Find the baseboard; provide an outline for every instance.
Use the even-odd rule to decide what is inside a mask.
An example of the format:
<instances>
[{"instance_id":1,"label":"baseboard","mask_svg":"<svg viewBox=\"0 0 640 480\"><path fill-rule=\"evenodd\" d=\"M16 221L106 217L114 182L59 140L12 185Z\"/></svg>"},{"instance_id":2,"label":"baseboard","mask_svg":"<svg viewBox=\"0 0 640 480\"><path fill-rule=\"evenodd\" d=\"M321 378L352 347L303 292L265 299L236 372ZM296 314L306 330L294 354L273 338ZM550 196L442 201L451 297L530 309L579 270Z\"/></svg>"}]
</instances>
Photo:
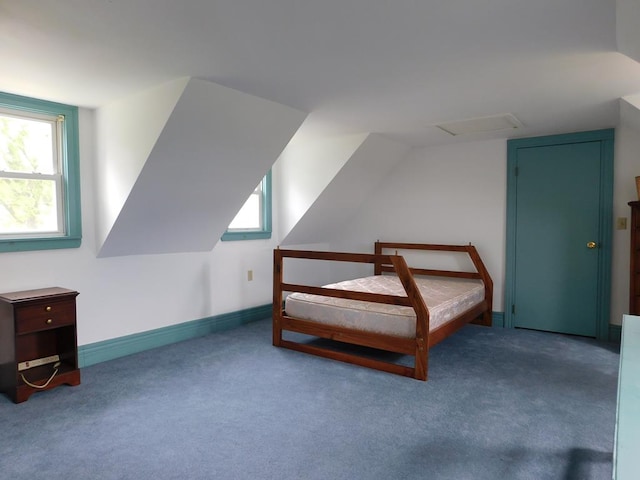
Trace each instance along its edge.
<instances>
[{"instance_id":1,"label":"baseboard","mask_svg":"<svg viewBox=\"0 0 640 480\"><path fill-rule=\"evenodd\" d=\"M614 325L610 324L608 331L608 341L614 343L621 343L621 325ZM504 312L497 312L493 311L492 314L492 327L504 327Z\"/></svg>"},{"instance_id":2,"label":"baseboard","mask_svg":"<svg viewBox=\"0 0 640 480\"><path fill-rule=\"evenodd\" d=\"M504 328L504 312L498 312L494 311L493 313L492 311L492 326L495 327Z\"/></svg>"},{"instance_id":3,"label":"baseboard","mask_svg":"<svg viewBox=\"0 0 640 480\"><path fill-rule=\"evenodd\" d=\"M228 330L255 321L269 318L272 313L272 305L269 304L239 311L227 313L140 333L80 346L78 347L79 367L84 367L151 349L221 331ZM609 325L609 342L620 343L621 337L621 325ZM504 328L504 312L494 312L492 314L492 327Z\"/></svg>"},{"instance_id":4,"label":"baseboard","mask_svg":"<svg viewBox=\"0 0 640 480\"><path fill-rule=\"evenodd\" d=\"M78 359L80 368L174 343L237 327L241 325L271 317L272 313L272 305L268 304L239 311L227 313L192 321L108 340L80 346L78 348Z\"/></svg>"},{"instance_id":5,"label":"baseboard","mask_svg":"<svg viewBox=\"0 0 640 480\"><path fill-rule=\"evenodd\" d=\"M610 324L609 327L608 337L610 342L617 343L621 343L621 329L622 329L621 325L614 325Z\"/></svg>"}]
</instances>

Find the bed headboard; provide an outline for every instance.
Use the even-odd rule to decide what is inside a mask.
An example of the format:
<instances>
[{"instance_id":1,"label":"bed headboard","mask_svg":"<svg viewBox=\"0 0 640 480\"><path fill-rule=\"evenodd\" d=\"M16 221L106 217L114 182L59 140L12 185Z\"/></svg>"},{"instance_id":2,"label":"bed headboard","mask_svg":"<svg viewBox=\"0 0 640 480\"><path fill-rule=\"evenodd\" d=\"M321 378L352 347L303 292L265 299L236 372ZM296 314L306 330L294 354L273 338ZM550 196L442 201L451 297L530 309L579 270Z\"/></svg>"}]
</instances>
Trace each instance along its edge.
<instances>
[{"instance_id":1,"label":"bed headboard","mask_svg":"<svg viewBox=\"0 0 640 480\"><path fill-rule=\"evenodd\" d=\"M475 267L475 271L463 271L443 270L427 269L408 267L413 274L424 275L443 276L461 278L481 279L485 285L485 289L492 291L493 284L490 276L476 249L472 244L464 245L453 245L431 244L409 243L387 242L375 241L375 255L382 255L384 250L395 250L395 254L398 254L398 250L415 250L432 251L461 252L467 254ZM374 274L379 275L386 272L389 273L395 271L392 265L376 261L374 268Z\"/></svg>"}]
</instances>

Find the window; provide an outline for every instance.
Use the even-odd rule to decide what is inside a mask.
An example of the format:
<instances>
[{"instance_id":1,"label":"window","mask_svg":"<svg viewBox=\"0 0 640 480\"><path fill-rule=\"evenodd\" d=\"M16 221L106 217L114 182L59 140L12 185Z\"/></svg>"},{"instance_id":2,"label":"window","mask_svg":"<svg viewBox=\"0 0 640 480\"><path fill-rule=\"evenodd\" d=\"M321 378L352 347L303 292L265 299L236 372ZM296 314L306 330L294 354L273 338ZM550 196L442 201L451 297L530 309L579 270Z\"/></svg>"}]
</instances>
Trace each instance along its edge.
<instances>
[{"instance_id":1,"label":"window","mask_svg":"<svg viewBox=\"0 0 640 480\"><path fill-rule=\"evenodd\" d=\"M236 216L232 221L227 230L220 239L224 241L241 240L264 239L271 238L271 172L269 171L247 200Z\"/></svg>"},{"instance_id":2,"label":"window","mask_svg":"<svg viewBox=\"0 0 640 480\"><path fill-rule=\"evenodd\" d=\"M79 247L81 240L80 194L79 181L78 134L78 120L77 107L7 94L0 93L0 252L35 250Z\"/></svg>"}]
</instances>

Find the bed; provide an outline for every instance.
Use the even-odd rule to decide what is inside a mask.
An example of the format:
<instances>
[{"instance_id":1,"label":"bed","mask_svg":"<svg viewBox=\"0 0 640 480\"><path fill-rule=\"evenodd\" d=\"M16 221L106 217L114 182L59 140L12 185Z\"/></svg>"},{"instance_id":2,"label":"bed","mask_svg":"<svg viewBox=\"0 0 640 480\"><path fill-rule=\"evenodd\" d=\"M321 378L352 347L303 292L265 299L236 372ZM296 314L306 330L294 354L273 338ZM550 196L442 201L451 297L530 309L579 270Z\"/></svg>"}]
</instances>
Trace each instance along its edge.
<instances>
[{"instance_id":1,"label":"bed","mask_svg":"<svg viewBox=\"0 0 640 480\"><path fill-rule=\"evenodd\" d=\"M468 323L491 326L493 287L491 278L475 247L471 245L449 245L382 242L376 241L373 254L283 249L274 249L273 290L273 345L427 381L429 349ZM285 259L300 259L324 262L347 262L372 265L374 274L320 286L286 283L284 272ZM406 259L427 252L465 257L465 268L438 268L410 267ZM301 336L326 339L356 346L413 357L413 367L379 356L364 355L359 349L336 349L319 342L301 340Z\"/></svg>"}]
</instances>

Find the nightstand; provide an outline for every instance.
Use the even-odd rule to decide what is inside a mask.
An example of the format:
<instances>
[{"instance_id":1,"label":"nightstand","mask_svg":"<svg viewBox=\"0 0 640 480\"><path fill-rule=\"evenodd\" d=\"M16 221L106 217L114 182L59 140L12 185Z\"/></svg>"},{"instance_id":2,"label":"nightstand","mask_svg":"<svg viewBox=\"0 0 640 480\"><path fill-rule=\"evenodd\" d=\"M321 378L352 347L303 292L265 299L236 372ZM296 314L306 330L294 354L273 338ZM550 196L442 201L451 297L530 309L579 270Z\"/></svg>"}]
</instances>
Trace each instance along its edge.
<instances>
[{"instance_id":1,"label":"nightstand","mask_svg":"<svg viewBox=\"0 0 640 480\"><path fill-rule=\"evenodd\" d=\"M62 384L80 385L80 372L78 365L76 317L76 299L78 292L58 287L40 289L0 294L0 391L4 392L16 403L25 402L34 392L51 389Z\"/></svg>"}]
</instances>

